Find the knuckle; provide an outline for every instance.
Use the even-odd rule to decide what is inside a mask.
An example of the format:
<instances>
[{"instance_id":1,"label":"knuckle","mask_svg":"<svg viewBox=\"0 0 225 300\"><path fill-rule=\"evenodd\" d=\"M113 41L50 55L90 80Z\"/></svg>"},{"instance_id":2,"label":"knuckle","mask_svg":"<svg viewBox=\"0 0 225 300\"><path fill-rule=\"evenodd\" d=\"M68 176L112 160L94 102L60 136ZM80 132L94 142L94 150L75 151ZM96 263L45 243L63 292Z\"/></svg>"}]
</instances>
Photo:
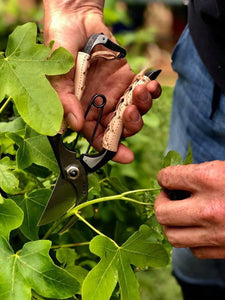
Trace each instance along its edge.
<instances>
[{"instance_id":1,"label":"knuckle","mask_svg":"<svg viewBox=\"0 0 225 300\"><path fill-rule=\"evenodd\" d=\"M200 210L199 211L199 219L203 221L203 223L205 222L212 226L212 224L217 225L222 225L224 224L225 212L225 205L224 201L220 201L217 197L216 199L209 199L212 201L204 201L206 202L202 205Z\"/></svg>"},{"instance_id":2,"label":"knuckle","mask_svg":"<svg viewBox=\"0 0 225 300\"><path fill-rule=\"evenodd\" d=\"M206 205L202 205L200 211L199 209L199 214L198 216L200 220L204 223L212 223L210 222L214 221L215 217L214 213L214 209L212 209L211 205L207 205L207 202Z\"/></svg>"},{"instance_id":3,"label":"knuckle","mask_svg":"<svg viewBox=\"0 0 225 300\"><path fill-rule=\"evenodd\" d=\"M198 180L199 178L199 183L203 186L211 187L213 182L215 185L215 179L221 177L222 175L223 179L225 179L224 166L225 163L217 160L213 161L204 163L198 165L196 169L197 175L196 173Z\"/></svg>"}]
</instances>

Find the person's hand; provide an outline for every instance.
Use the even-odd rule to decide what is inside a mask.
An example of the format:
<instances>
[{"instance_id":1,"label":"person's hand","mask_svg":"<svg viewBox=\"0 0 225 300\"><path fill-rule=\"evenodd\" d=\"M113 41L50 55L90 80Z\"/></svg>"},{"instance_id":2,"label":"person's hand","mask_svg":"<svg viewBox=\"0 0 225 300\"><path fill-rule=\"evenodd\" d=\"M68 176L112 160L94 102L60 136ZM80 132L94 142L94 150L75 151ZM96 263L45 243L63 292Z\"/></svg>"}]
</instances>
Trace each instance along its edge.
<instances>
[{"instance_id":1,"label":"person's hand","mask_svg":"<svg viewBox=\"0 0 225 300\"><path fill-rule=\"evenodd\" d=\"M96 135L93 145L97 150L101 150L103 133L112 115L118 101L134 78L135 74L131 70L125 58L111 61L99 60L91 66L88 72L87 82L85 91L80 103L74 96L74 70L71 70L68 74L51 78L51 83L58 93L64 108L64 115L67 122L73 130L77 131L82 130L83 134L88 138L96 121L96 114L89 113L86 121L84 123L84 112L93 95L99 93L103 94L107 97L107 102L101 122L101 126ZM103 33L115 42L115 40L109 30L104 24L102 14L104 1L98 0L87 1L51 0L44 0L45 15L44 34L44 40L47 45L53 40L55 41L53 49L63 46L73 54L75 61L78 51L81 50L88 39L94 33ZM161 93L161 87L157 81L152 81L145 86L138 86L133 93L133 101L134 105L129 106L125 111L123 115L123 123L124 125L123 138L134 134L142 128L143 123L141 115L147 112L151 108L153 98L158 98ZM130 163L133 159L133 152L121 144L120 145L114 160L121 163Z\"/></svg>"},{"instance_id":2,"label":"person's hand","mask_svg":"<svg viewBox=\"0 0 225 300\"><path fill-rule=\"evenodd\" d=\"M175 247L189 247L195 256L199 258L225 258L225 161L214 161L195 165L175 166L171 166L161 170L158 175L158 182L163 189L176 190L185 190L191 192L191 197L183 200L171 201L164 190L159 194L155 202L155 212L157 220L162 226L168 241Z\"/></svg>"}]
</instances>

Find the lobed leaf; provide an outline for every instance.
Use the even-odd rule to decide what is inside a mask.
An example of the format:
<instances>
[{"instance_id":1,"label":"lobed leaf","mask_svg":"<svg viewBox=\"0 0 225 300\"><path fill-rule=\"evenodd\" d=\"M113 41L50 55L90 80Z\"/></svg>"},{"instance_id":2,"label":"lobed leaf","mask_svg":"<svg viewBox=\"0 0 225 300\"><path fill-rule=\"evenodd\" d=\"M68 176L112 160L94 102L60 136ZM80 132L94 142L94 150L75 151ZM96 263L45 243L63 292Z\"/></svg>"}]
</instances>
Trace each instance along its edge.
<instances>
[{"instance_id":1,"label":"lobed leaf","mask_svg":"<svg viewBox=\"0 0 225 300\"><path fill-rule=\"evenodd\" d=\"M101 259L97 266L92 269L84 280L82 291L83 300L92 300L96 299L101 300L106 300L110 299L112 293L118 281L119 282L122 300L140 300L139 286L131 266L132 264L138 267L155 266L165 266L168 262L168 255L167 253L161 244L153 243L151 240L151 230L147 225L142 225L137 233L136 232L120 247L112 240L105 236L96 236L91 242L90 247L90 251L100 257Z\"/></svg>"},{"instance_id":2,"label":"lobed leaf","mask_svg":"<svg viewBox=\"0 0 225 300\"><path fill-rule=\"evenodd\" d=\"M14 299L15 300L31 300L31 288L38 294L47 298L60 299L65 299L70 297L79 291L79 283L70 275L64 270L54 264L49 255L51 241L43 240L26 243L21 251L15 254L8 242L5 238L0 238L0 262L1 266L0 271L0 298L6 300Z\"/></svg>"},{"instance_id":3,"label":"lobed leaf","mask_svg":"<svg viewBox=\"0 0 225 300\"><path fill-rule=\"evenodd\" d=\"M116 260L117 262L117 253L118 249L114 243L106 236L97 236L91 241L90 248L91 252L101 257L101 261L89 272L83 284L82 288L82 292L83 300L92 300L96 299L101 300L109 299L117 283L118 279L118 274Z\"/></svg>"},{"instance_id":4,"label":"lobed leaf","mask_svg":"<svg viewBox=\"0 0 225 300\"><path fill-rule=\"evenodd\" d=\"M159 243L153 242L151 236L154 235L155 237L155 232L146 225L142 225L139 230L132 235L122 246L124 251L129 259L130 263L134 265L142 268L147 266L156 267L160 267L165 266L168 262L168 256L164 249Z\"/></svg>"},{"instance_id":5,"label":"lobed leaf","mask_svg":"<svg viewBox=\"0 0 225 300\"><path fill-rule=\"evenodd\" d=\"M73 56L69 52L62 48L60 48L53 52L49 59L52 49L40 44L36 44L37 29L35 23L28 23L17 27L9 37L5 56L0 54L0 99L3 99L6 95L12 97L16 105L18 111L25 122L38 132L45 135L53 135L57 133L61 125L63 114L63 109L58 96L46 77L46 75L56 75L66 73L73 67L74 63Z\"/></svg>"}]
</instances>

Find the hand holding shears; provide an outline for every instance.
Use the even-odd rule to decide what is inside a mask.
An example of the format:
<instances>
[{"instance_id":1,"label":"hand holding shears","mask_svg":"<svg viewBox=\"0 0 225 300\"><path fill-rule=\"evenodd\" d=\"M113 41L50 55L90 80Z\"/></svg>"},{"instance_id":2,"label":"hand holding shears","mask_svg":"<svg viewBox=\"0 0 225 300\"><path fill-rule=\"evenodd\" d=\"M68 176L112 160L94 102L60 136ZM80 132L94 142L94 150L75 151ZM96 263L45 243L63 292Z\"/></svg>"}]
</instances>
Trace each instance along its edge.
<instances>
[{"instance_id":1,"label":"hand holding shears","mask_svg":"<svg viewBox=\"0 0 225 300\"><path fill-rule=\"evenodd\" d=\"M118 103L111 119L104 133L102 146L103 150L99 153L93 156L86 154L77 157L76 152L68 149L63 145L61 134L66 130L67 124L63 125L60 133L53 137L48 137L54 152L60 169L60 173L51 196L39 222L39 225L43 225L53 221L61 216L75 205L87 200L88 180L87 175L97 170L114 157L117 152L119 143L123 129L123 114L126 108L132 104L133 94L135 88L140 85L147 84L158 76L160 70L137 75L125 92ZM108 60L121 59L126 55L125 50L112 42L103 34L93 34L83 49L78 55L76 67L75 82L75 94L78 99L85 98L85 84L88 83L88 71L91 63L99 59ZM85 115L87 119L89 111L92 107L98 111L102 112L106 107L107 100L104 95L95 92L88 104ZM92 141L98 129L100 121L100 117L91 134ZM102 45L107 49L111 51L99 50L101 51L93 51L97 45ZM98 92L98 85L96 88ZM90 99L90 95L87 97Z\"/></svg>"}]
</instances>

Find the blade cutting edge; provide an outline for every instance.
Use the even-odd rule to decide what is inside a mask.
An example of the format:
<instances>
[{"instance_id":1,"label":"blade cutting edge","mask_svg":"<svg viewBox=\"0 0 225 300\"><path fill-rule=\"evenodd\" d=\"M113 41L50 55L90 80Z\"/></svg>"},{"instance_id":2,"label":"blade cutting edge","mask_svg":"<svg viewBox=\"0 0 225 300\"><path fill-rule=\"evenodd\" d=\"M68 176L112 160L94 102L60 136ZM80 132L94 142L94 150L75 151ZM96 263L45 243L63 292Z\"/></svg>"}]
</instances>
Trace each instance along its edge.
<instances>
[{"instance_id":1,"label":"blade cutting edge","mask_svg":"<svg viewBox=\"0 0 225 300\"><path fill-rule=\"evenodd\" d=\"M41 217L38 223L38 227L39 226L45 225L56 220L66 213L76 202L77 200L77 196L73 186L71 183L64 179L63 179L61 175L59 175L59 176L56 183L45 209L43 212Z\"/></svg>"}]
</instances>

